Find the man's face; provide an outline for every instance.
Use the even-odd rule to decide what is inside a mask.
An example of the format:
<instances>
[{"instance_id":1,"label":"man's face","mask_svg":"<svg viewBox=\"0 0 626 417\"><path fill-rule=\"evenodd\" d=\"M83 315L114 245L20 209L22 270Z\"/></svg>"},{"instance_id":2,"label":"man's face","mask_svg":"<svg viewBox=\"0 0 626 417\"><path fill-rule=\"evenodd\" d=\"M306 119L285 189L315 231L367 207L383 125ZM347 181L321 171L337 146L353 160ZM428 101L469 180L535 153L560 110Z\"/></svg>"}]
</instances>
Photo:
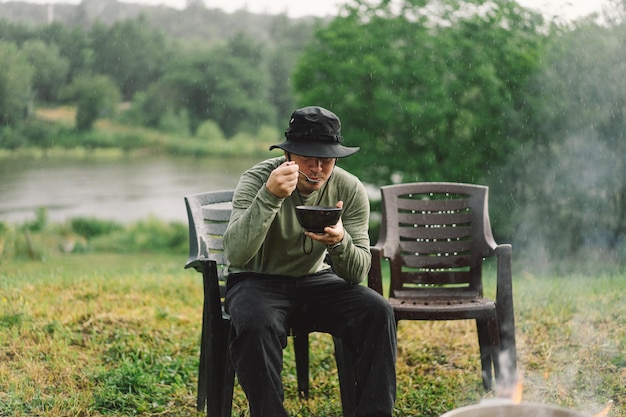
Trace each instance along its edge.
<instances>
[{"instance_id":1,"label":"man's face","mask_svg":"<svg viewBox=\"0 0 626 417\"><path fill-rule=\"evenodd\" d=\"M321 188L326 181L330 178L336 163L336 158L329 158L309 157L291 154L291 160L295 162L299 166L299 170L307 176L312 181L308 181L304 175L299 176L297 188L302 193L307 194Z\"/></svg>"}]
</instances>

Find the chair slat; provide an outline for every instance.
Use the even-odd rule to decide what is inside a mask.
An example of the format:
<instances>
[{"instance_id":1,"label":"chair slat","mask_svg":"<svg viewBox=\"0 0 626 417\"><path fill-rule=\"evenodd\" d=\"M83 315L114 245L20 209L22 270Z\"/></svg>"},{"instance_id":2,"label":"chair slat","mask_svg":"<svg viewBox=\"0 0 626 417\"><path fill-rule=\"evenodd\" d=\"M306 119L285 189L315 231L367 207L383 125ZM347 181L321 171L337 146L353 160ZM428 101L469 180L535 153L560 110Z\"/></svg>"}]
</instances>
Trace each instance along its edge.
<instances>
[{"instance_id":1,"label":"chair slat","mask_svg":"<svg viewBox=\"0 0 626 417\"><path fill-rule=\"evenodd\" d=\"M224 221L228 222L232 211L232 202L221 202L207 205L203 205L202 209L204 220L215 221Z\"/></svg>"},{"instance_id":2,"label":"chair slat","mask_svg":"<svg viewBox=\"0 0 626 417\"><path fill-rule=\"evenodd\" d=\"M397 202L397 207L399 211L407 210L426 211L458 211L466 209L471 206L469 200L465 198L449 199L411 199L403 198L403 196L399 196Z\"/></svg>"},{"instance_id":3,"label":"chair slat","mask_svg":"<svg viewBox=\"0 0 626 417\"><path fill-rule=\"evenodd\" d=\"M205 230L207 234L213 235L222 236L225 232L228 225L228 222L205 222Z\"/></svg>"},{"instance_id":4,"label":"chair slat","mask_svg":"<svg viewBox=\"0 0 626 417\"><path fill-rule=\"evenodd\" d=\"M418 227L413 226L409 227L398 227L399 239L456 239L471 236L472 229L468 226L446 227Z\"/></svg>"},{"instance_id":5,"label":"chair slat","mask_svg":"<svg viewBox=\"0 0 626 417\"><path fill-rule=\"evenodd\" d=\"M222 236L208 235L204 237L204 238L207 245L207 250L211 251L214 250L223 250L224 248L223 240Z\"/></svg>"},{"instance_id":6,"label":"chair slat","mask_svg":"<svg viewBox=\"0 0 626 417\"><path fill-rule=\"evenodd\" d=\"M443 256L403 256L403 262L405 266L415 268L446 268L444 269L467 267L471 266L471 256L458 255L448 256L441 255Z\"/></svg>"},{"instance_id":7,"label":"chair slat","mask_svg":"<svg viewBox=\"0 0 626 417\"><path fill-rule=\"evenodd\" d=\"M457 241L447 241L401 241L400 246L403 253L410 254L420 254L420 255L448 253L452 254L457 253L468 253L472 250L473 243L471 240Z\"/></svg>"},{"instance_id":8,"label":"chair slat","mask_svg":"<svg viewBox=\"0 0 626 417\"><path fill-rule=\"evenodd\" d=\"M465 303L478 300L482 304L490 303L493 309L493 301L486 299L477 299L477 293L467 288L439 288L429 291L426 298L420 289L408 289L399 291L393 300L406 300L412 303L421 304L423 308L427 308L432 309L430 317L423 319L438 320L436 314L436 309L442 305L446 301L451 304L460 302ZM392 304L397 303L392 300Z\"/></svg>"},{"instance_id":9,"label":"chair slat","mask_svg":"<svg viewBox=\"0 0 626 417\"><path fill-rule=\"evenodd\" d=\"M219 267L220 266L227 265L227 260L223 252L209 252L207 256L209 260L215 260Z\"/></svg>"},{"instance_id":10,"label":"chair slat","mask_svg":"<svg viewBox=\"0 0 626 417\"><path fill-rule=\"evenodd\" d=\"M452 213L430 213L426 214L418 213L398 213L397 216L399 224L434 225L460 225L470 223L473 218L473 214L470 212L454 212Z\"/></svg>"},{"instance_id":11,"label":"chair slat","mask_svg":"<svg viewBox=\"0 0 626 417\"><path fill-rule=\"evenodd\" d=\"M429 292L434 296L439 296L441 287L433 288L432 285L456 285L469 284L471 281L471 274L467 271L452 271L446 270L444 271L422 271L418 272L412 271L407 271L402 273L402 281L406 284L413 284L425 286L429 286L431 287L420 288L421 293ZM447 296L451 296L450 291L446 291ZM403 288L410 290L411 289L407 285Z\"/></svg>"}]
</instances>

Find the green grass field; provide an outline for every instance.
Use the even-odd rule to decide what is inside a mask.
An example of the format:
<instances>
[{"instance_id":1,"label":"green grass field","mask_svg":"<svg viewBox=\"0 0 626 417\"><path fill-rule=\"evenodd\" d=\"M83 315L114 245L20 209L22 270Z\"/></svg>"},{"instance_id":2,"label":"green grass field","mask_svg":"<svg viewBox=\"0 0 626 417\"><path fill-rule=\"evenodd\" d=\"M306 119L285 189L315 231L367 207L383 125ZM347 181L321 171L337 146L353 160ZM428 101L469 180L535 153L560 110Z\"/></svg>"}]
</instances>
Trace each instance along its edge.
<instances>
[{"instance_id":1,"label":"green grass field","mask_svg":"<svg viewBox=\"0 0 626 417\"><path fill-rule=\"evenodd\" d=\"M196 374L202 298L200 276L193 271L182 269L185 254L149 254L127 255L101 254L52 254L45 261L20 258L0 261L0 416L194 416ZM571 408L590 416L602 410L608 401L615 402L609 416L626 417L626 322L625 277L605 275L596 277L578 276L540 278L521 272L514 277L519 367L523 380L523 401L548 403ZM473 322L401 322L399 332L398 386L397 416L437 416L450 410L494 395L481 389L476 333ZM331 337L322 334L311 336L311 398L306 401L297 400L293 356L289 347L285 354L286 405L293 416L341 416L341 410ZM237 385L233 416L248 416L244 395Z\"/></svg>"}]
</instances>

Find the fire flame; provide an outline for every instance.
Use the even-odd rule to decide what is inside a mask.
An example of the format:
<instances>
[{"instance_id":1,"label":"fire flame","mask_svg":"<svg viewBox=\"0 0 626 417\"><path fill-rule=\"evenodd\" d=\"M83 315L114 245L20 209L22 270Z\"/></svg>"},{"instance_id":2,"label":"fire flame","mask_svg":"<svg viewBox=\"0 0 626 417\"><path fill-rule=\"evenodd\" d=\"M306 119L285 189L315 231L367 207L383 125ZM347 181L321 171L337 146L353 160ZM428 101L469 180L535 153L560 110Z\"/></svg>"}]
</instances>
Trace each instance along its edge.
<instances>
[{"instance_id":1,"label":"fire flame","mask_svg":"<svg viewBox=\"0 0 626 417\"><path fill-rule=\"evenodd\" d=\"M594 415L593 417L604 417L608 416L613 404L613 400L609 401L606 407L600 412Z\"/></svg>"},{"instance_id":2,"label":"fire flame","mask_svg":"<svg viewBox=\"0 0 626 417\"><path fill-rule=\"evenodd\" d=\"M523 384L520 377L514 384L508 384L504 387L497 387L495 395L498 399L499 398L510 400L514 404L520 404L522 400Z\"/></svg>"},{"instance_id":3,"label":"fire flame","mask_svg":"<svg viewBox=\"0 0 626 417\"><path fill-rule=\"evenodd\" d=\"M501 398L508 398L515 404L520 404L522 400L523 384L520 377L514 387L509 390L505 390L504 392L500 392L498 396ZM608 417L608 416L614 402L611 399L603 410L593 416L594 417Z\"/></svg>"},{"instance_id":4,"label":"fire flame","mask_svg":"<svg viewBox=\"0 0 626 417\"><path fill-rule=\"evenodd\" d=\"M514 404L520 404L522 400L523 387L522 380L518 381L514 389L512 394L511 399Z\"/></svg>"}]
</instances>

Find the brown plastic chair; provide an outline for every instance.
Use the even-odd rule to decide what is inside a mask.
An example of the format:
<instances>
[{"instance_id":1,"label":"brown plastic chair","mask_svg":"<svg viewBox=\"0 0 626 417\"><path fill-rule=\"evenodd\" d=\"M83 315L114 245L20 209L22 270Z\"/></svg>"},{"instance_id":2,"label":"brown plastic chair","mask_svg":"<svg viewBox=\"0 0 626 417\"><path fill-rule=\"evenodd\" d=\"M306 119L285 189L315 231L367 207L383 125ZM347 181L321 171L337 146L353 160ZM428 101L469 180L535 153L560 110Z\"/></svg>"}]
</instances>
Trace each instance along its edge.
<instances>
[{"instance_id":1,"label":"brown plastic chair","mask_svg":"<svg viewBox=\"0 0 626 417\"><path fill-rule=\"evenodd\" d=\"M195 194L185 197L185 201L189 224L189 256L184 268L194 268L203 275L204 298L197 397L197 411L206 409L208 417L231 417L235 375L228 347L232 337L230 317L224 310L225 280L226 259L223 250L222 238L230 218L233 189ZM340 339L333 337L339 378L344 416L353 416L356 408L355 379L353 360L350 352L344 348ZM290 323L295 352L298 393L303 398L307 398L309 393L309 348L308 335L311 331L295 321Z\"/></svg>"},{"instance_id":2,"label":"brown plastic chair","mask_svg":"<svg viewBox=\"0 0 626 417\"><path fill-rule=\"evenodd\" d=\"M496 244L492 235L488 211L488 188L484 186L458 183L406 183L382 187L382 221L379 239L372 251L373 258L369 284L382 293L382 277L381 262L384 257L389 261L390 275L389 301L394 310L396 323L400 320L451 320L472 319L476 321L481 360L483 385L487 389L492 388L492 364L497 384L505 382L503 378L515 378L516 355L511 265L511 244ZM483 297L482 263L485 257L497 257L497 286L495 300Z\"/></svg>"}]
</instances>

